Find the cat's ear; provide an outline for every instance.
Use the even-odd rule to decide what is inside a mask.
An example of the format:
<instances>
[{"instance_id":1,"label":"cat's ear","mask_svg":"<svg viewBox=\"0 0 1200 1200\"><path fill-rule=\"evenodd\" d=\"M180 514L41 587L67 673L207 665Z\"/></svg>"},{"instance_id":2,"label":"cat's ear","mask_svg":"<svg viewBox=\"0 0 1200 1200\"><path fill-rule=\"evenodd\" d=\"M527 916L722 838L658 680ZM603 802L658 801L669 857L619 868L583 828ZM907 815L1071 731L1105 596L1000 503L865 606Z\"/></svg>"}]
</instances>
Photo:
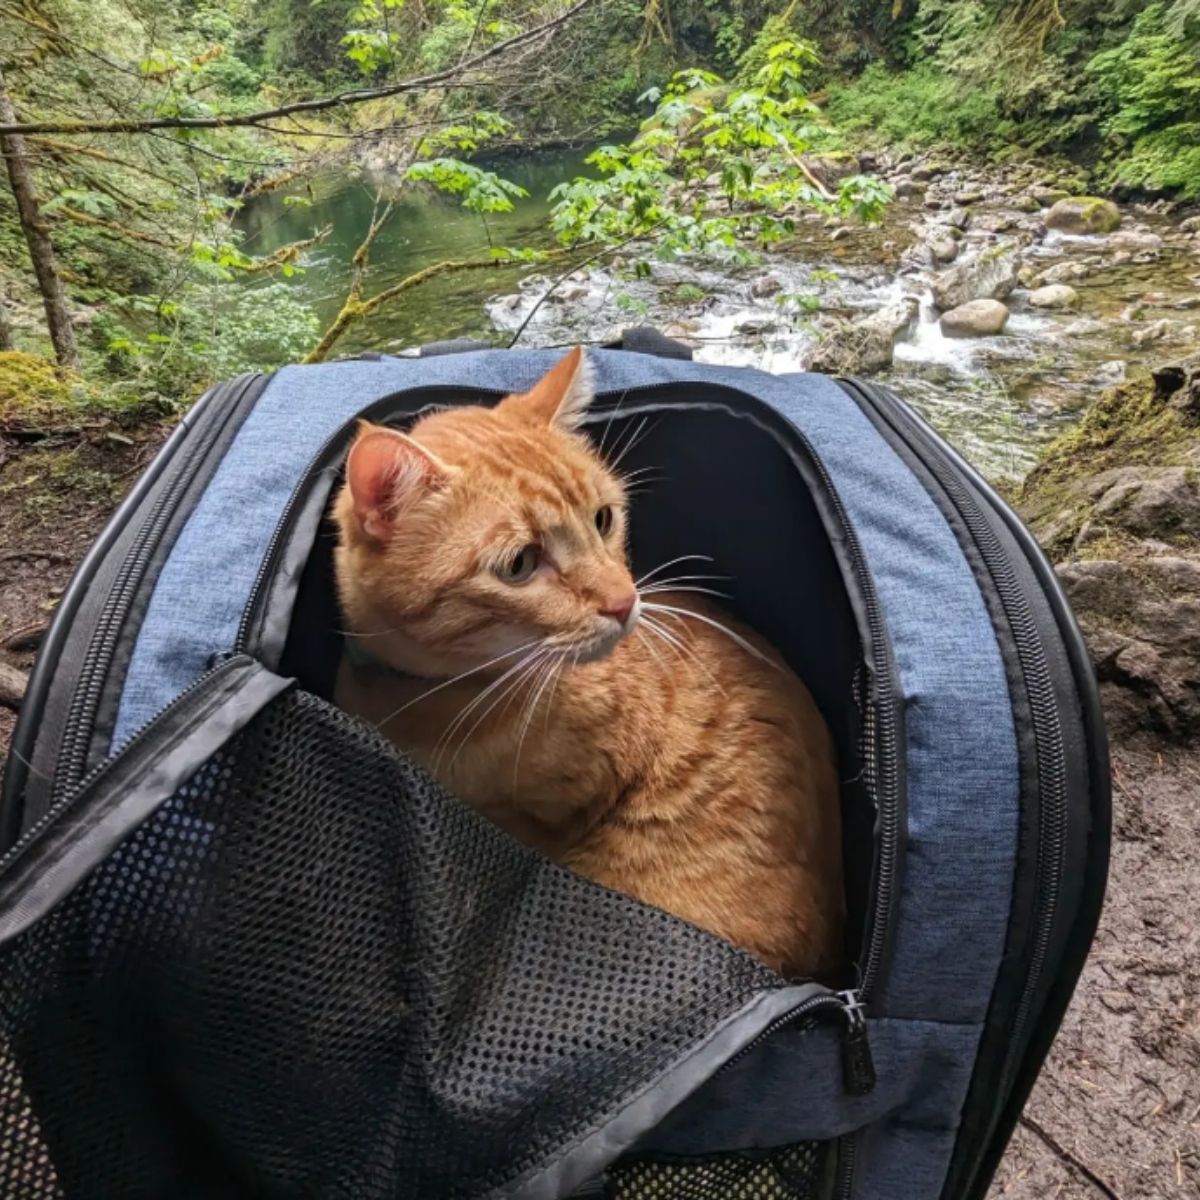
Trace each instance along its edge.
<instances>
[{"instance_id":1,"label":"cat's ear","mask_svg":"<svg viewBox=\"0 0 1200 1200\"><path fill-rule=\"evenodd\" d=\"M529 392L508 397L502 402L501 409L519 415L532 423L557 426L569 430L577 428L586 410L594 398L594 371L582 347L576 346L534 385Z\"/></svg>"},{"instance_id":2,"label":"cat's ear","mask_svg":"<svg viewBox=\"0 0 1200 1200\"><path fill-rule=\"evenodd\" d=\"M440 490L449 482L452 470L420 444L399 431L362 422L347 460L346 477L355 515L364 532L373 539L383 541L390 537L395 519L409 505L428 493Z\"/></svg>"}]
</instances>

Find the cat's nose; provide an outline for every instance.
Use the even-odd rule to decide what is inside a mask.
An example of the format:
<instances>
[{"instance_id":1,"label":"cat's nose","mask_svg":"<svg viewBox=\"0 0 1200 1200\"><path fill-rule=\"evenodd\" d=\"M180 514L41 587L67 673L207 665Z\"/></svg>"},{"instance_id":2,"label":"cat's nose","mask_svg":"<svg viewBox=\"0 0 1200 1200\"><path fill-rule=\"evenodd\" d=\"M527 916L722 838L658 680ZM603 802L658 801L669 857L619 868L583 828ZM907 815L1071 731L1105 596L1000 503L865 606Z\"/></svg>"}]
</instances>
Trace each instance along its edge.
<instances>
[{"instance_id":1,"label":"cat's nose","mask_svg":"<svg viewBox=\"0 0 1200 1200\"><path fill-rule=\"evenodd\" d=\"M627 594L612 597L604 601L600 611L601 615L613 618L622 626L626 624L637 602L637 591L632 591Z\"/></svg>"}]
</instances>

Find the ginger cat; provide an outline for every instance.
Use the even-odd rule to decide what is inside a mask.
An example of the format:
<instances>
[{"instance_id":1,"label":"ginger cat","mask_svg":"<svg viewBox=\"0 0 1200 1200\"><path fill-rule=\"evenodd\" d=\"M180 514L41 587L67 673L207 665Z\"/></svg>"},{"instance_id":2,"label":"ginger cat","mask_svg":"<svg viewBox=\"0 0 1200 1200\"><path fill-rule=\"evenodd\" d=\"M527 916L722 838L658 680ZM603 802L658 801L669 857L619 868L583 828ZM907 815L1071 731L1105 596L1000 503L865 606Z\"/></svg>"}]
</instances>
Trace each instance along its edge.
<instances>
[{"instance_id":1,"label":"ginger cat","mask_svg":"<svg viewBox=\"0 0 1200 1200\"><path fill-rule=\"evenodd\" d=\"M335 513L341 534L335 565L349 643L336 688L340 706L368 720L466 802L519 839L593 881L664 909L729 940L787 976L817 977L837 971L842 960L844 915L838 782L830 736L807 690L766 643L688 589L665 592L649 581L640 595L628 567L626 487L575 428L592 397L589 366L576 347L526 394L509 396L493 409L462 407L425 416L408 434L363 423L351 450Z\"/></svg>"}]
</instances>

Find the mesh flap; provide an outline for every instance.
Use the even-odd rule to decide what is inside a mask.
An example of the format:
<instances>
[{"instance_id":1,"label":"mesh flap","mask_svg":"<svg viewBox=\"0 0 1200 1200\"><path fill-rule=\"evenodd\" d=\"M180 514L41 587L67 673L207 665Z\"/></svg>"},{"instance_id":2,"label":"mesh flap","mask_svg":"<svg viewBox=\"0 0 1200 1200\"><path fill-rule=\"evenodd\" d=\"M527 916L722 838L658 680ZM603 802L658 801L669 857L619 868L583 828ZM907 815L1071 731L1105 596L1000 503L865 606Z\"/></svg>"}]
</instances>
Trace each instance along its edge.
<instances>
[{"instance_id":1,"label":"mesh flap","mask_svg":"<svg viewBox=\"0 0 1200 1200\"><path fill-rule=\"evenodd\" d=\"M696 929L583 882L518 846L440 792L369 731L315 698L294 691L279 698L127 841L81 889L0 954L0 1196L187 1196L467 1197L481 1194L560 1155L751 998L780 981L750 959Z\"/></svg>"}]
</instances>

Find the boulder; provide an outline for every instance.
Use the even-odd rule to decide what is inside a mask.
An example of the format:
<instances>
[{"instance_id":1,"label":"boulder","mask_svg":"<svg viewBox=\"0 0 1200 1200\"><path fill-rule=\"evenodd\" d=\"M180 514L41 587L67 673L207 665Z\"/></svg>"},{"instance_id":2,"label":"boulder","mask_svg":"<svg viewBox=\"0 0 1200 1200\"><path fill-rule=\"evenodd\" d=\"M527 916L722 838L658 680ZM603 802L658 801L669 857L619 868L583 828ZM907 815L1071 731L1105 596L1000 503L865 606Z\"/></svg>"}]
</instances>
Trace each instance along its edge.
<instances>
[{"instance_id":1,"label":"boulder","mask_svg":"<svg viewBox=\"0 0 1200 1200\"><path fill-rule=\"evenodd\" d=\"M998 334L1002 331L1009 317L1009 311L1006 305L995 299L979 299L965 303L943 314L940 322L942 331L949 336L990 336Z\"/></svg>"},{"instance_id":2,"label":"boulder","mask_svg":"<svg viewBox=\"0 0 1200 1200\"><path fill-rule=\"evenodd\" d=\"M1036 276L1035 283L1037 287L1044 287L1051 284L1058 284L1081 280L1089 275L1089 268L1083 263L1070 261L1057 264L1043 271Z\"/></svg>"},{"instance_id":3,"label":"boulder","mask_svg":"<svg viewBox=\"0 0 1200 1200\"><path fill-rule=\"evenodd\" d=\"M1057 200L1045 214L1044 223L1047 228L1073 234L1091 234L1110 233L1121 224L1121 213L1115 204L1105 199L1084 196Z\"/></svg>"},{"instance_id":4,"label":"boulder","mask_svg":"<svg viewBox=\"0 0 1200 1200\"><path fill-rule=\"evenodd\" d=\"M1035 307L1050 309L1072 308L1079 304L1079 296L1075 289L1065 284L1052 284L1037 289L1029 294L1029 303Z\"/></svg>"},{"instance_id":5,"label":"boulder","mask_svg":"<svg viewBox=\"0 0 1200 1200\"><path fill-rule=\"evenodd\" d=\"M1068 562L1058 567L1058 576L1086 635L1100 682L1105 711L1112 731L1130 734L1148 729L1185 738L1200 728L1200 566L1193 557L1167 553L1141 555L1128 559L1105 558Z\"/></svg>"},{"instance_id":6,"label":"boulder","mask_svg":"<svg viewBox=\"0 0 1200 1200\"><path fill-rule=\"evenodd\" d=\"M809 365L810 369L831 374L845 374L866 373L886 369L892 362L895 342L909 327L919 311L919 304L915 297L906 298L857 321L843 325L828 335L817 348Z\"/></svg>"},{"instance_id":7,"label":"boulder","mask_svg":"<svg viewBox=\"0 0 1200 1200\"><path fill-rule=\"evenodd\" d=\"M933 278L931 286L935 303L943 312L977 299L1005 300L1016 285L1020 265L1016 247L1010 243L1001 243L969 258L961 258L952 267Z\"/></svg>"},{"instance_id":8,"label":"boulder","mask_svg":"<svg viewBox=\"0 0 1200 1200\"><path fill-rule=\"evenodd\" d=\"M952 236L943 233L931 238L928 244L930 255L934 262L943 264L952 262L957 258L959 251L959 242Z\"/></svg>"}]
</instances>

